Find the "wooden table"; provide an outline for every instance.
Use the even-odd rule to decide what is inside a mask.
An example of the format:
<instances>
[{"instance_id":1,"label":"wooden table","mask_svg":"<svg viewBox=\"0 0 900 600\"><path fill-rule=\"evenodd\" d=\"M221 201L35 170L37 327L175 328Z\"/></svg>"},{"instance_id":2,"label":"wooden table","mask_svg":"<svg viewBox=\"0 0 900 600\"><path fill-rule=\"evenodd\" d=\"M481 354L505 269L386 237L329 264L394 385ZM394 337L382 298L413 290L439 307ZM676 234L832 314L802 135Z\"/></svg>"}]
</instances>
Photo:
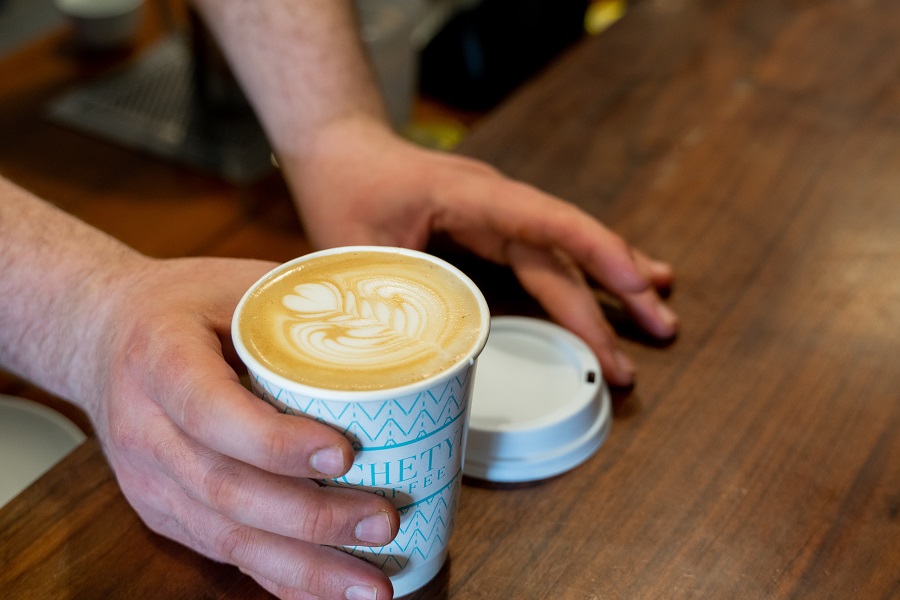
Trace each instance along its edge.
<instances>
[{"instance_id":1,"label":"wooden table","mask_svg":"<svg viewBox=\"0 0 900 600\"><path fill-rule=\"evenodd\" d=\"M791 2L771 0L643 0L609 32L577 47L478 126L460 150L579 204L648 252L674 262L679 279L670 302L682 318L683 332L668 348L625 341L640 369L639 384L631 392L616 392L612 434L596 456L570 474L512 490L466 484L449 563L436 580L414 598L900 598L900 78L900 4L894 0ZM0 171L67 209L153 255L222 254L287 259L306 250L284 187L276 177L241 189L50 126L39 118L39 103L85 74L83 65L55 36L0 63ZM0 596L12 598L258 598L266 595L233 567L215 564L146 530L120 494L96 441L90 440L0 512ZM0 390L38 397L39 393L8 377ZM497 310L534 310L513 291L513 300ZM476 279L485 266L471 264Z\"/></svg>"}]
</instances>

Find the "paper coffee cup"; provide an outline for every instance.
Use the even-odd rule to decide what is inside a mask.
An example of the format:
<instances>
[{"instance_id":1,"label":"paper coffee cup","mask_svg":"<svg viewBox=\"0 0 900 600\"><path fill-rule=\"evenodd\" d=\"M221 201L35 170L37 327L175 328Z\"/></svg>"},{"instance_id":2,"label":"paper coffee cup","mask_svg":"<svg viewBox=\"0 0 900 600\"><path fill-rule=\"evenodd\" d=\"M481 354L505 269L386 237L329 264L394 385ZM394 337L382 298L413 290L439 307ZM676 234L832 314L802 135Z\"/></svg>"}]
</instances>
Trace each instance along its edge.
<instances>
[{"instance_id":1,"label":"paper coffee cup","mask_svg":"<svg viewBox=\"0 0 900 600\"><path fill-rule=\"evenodd\" d=\"M331 249L306 255L272 270L248 291L236 309L232 329L235 348L248 369L254 393L284 413L303 415L333 426L347 436L357 452L351 470L341 478L321 481L327 485L360 488L389 498L400 512L400 531L393 542L383 547L350 546L342 549L381 568L391 578L397 597L421 588L439 572L444 562L458 504L476 360L487 340L491 321L487 305L476 285L455 267L433 256L406 249L362 246ZM293 339L295 343L320 347L324 380L310 384L300 372L316 371L312 365L299 366L297 377L266 360L265 345L246 338L260 335L240 326L260 305L274 303L309 319L307 323L279 315L277 336ZM370 334L392 340L383 350L400 363L397 382L388 377L368 389L342 389L333 382L341 379L341 355L346 349L348 362L358 362L360 356L379 352L359 341ZM451 344L448 332L463 322L469 338L444 364L420 369L426 376L407 377L403 372L418 373L420 365L406 369L402 349L406 342L442 346ZM403 272L396 277L384 269L365 266L398 260L425 275L414 276L416 289L407 299ZM342 272L358 261L363 277L330 276L328 260L341 262ZM417 322L417 317L438 315L443 327L428 329L429 323ZM287 273L299 270L301 274L277 291L273 281L288 281ZM467 298L463 311L452 299L460 294ZM347 388L357 385L353 375L347 375Z\"/></svg>"}]
</instances>

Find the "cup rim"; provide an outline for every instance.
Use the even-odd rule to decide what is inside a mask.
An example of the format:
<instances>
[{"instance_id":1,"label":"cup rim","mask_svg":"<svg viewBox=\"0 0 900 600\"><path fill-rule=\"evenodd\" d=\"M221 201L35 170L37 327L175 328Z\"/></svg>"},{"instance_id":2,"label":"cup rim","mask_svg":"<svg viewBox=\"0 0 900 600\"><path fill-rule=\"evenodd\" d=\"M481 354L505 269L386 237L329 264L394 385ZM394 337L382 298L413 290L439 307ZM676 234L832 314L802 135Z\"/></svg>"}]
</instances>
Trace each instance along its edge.
<instances>
[{"instance_id":1,"label":"cup rim","mask_svg":"<svg viewBox=\"0 0 900 600\"><path fill-rule=\"evenodd\" d=\"M457 267L444 260L426 252L399 247L387 246L358 245L335 247L308 253L281 264L264 274L245 292L236 306L231 320L231 337L236 352L252 376L257 375L285 390L318 399L352 402L373 401L404 397L417 392L426 390L457 373L464 367L473 365L486 345L490 330L491 318L489 308L483 294L472 280ZM473 294L481 312L481 329L479 337L469 352L447 368L427 378L401 386L372 390L345 390L316 387L294 381L274 372L256 359L247 349L240 334L239 317L251 294L273 275L296 265L318 257L354 252L378 252L388 254L400 254L429 261L454 274Z\"/></svg>"}]
</instances>

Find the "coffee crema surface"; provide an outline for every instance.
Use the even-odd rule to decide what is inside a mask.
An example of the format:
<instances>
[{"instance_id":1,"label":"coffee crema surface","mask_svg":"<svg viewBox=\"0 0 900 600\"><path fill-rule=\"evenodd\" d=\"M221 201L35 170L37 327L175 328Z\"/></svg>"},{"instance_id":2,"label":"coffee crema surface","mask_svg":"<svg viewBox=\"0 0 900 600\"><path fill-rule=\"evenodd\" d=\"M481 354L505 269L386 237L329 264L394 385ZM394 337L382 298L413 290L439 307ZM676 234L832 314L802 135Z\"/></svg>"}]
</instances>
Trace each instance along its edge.
<instances>
[{"instance_id":1,"label":"coffee crema surface","mask_svg":"<svg viewBox=\"0 0 900 600\"><path fill-rule=\"evenodd\" d=\"M470 353L481 337L481 308L472 290L451 272L423 258L393 252L361 251L318 256L274 272L248 296L239 317L239 331L244 344L256 360L273 372L292 381L319 388L359 391L395 388L421 381L445 371Z\"/></svg>"}]
</instances>

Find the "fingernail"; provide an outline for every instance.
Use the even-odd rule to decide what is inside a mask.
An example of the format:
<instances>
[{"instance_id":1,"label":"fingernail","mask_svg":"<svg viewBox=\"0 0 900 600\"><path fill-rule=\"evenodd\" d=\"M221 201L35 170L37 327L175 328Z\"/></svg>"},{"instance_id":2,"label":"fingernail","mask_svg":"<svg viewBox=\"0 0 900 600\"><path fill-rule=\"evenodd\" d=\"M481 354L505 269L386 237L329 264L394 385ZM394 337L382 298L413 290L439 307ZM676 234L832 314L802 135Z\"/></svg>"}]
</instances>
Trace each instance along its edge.
<instances>
[{"instance_id":1,"label":"fingernail","mask_svg":"<svg viewBox=\"0 0 900 600\"><path fill-rule=\"evenodd\" d=\"M336 447L327 447L319 450L313 454L310 460L310 464L313 469L325 475L336 476L342 475L345 471L343 454L340 448Z\"/></svg>"},{"instance_id":2,"label":"fingernail","mask_svg":"<svg viewBox=\"0 0 900 600\"><path fill-rule=\"evenodd\" d=\"M365 518L358 523L355 529L355 536L359 541L371 544L384 545L390 542L392 537L391 526L387 513L379 512Z\"/></svg>"},{"instance_id":3,"label":"fingernail","mask_svg":"<svg viewBox=\"0 0 900 600\"><path fill-rule=\"evenodd\" d=\"M659 318L667 327L672 328L676 326L678 319L674 312L664 303L659 303L656 308L656 313Z\"/></svg>"},{"instance_id":4,"label":"fingernail","mask_svg":"<svg viewBox=\"0 0 900 600\"><path fill-rule=\"evenodd\" d=\"M653 259L651 261L651 267L655 274L661 276L665 276L669 275L671 271L671 267L668 263Z\"/></svg>"},{"instance_id":5,"label":"fingernail","mask_svg":"<svg viewBox=\"0 0 900 600\"><path fill-rule=\"evenodd\" d=\"M345 600L377 600L377 589L373 587L361 586L351 586L345 590Z\"/></svg>"},{"instance_id":6,"label":"fingernail","mask_svg":"<svg viewBox=\"0 0 900 600\"><path fill-rule=\"evenodd\" d=\"M633 362L623 353L620 350L616 350L614 355L619 372L627 377L629 381L633 380L636 373L636 368Z\"/></svg>"}]
</instances>

